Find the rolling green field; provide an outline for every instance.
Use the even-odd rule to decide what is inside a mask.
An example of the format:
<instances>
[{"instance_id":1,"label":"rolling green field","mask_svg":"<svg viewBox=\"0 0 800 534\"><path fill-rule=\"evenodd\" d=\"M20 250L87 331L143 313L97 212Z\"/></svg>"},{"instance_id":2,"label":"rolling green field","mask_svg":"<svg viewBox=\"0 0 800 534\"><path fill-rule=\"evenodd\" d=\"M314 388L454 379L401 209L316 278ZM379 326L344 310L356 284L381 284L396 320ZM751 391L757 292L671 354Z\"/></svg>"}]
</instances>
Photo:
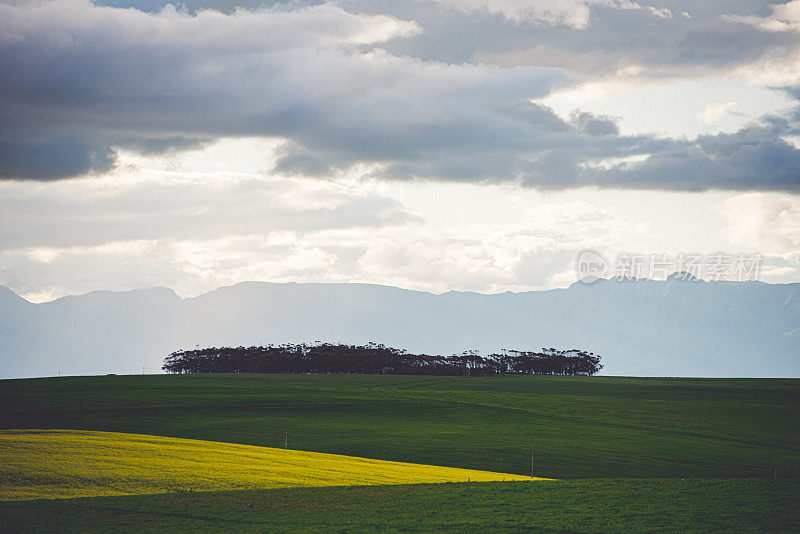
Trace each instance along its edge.
<instances>
[{"instance_id":1,"label":"rolling green field","mask_svg":"<svg viewBox=\"0 0 800 534\"><path fill-rule=\"evenodd\" d=\"M191 376L112 376L0 381L0 428L78 429L145 434L283 448L286 430L290 449L517 474L530 473L530 448L534 445L536 476L561 479L535 488L530 483L447 484L439 486L389 486L371 490L351 488L305 488L206 494L175 494L165 501L141 496L2 504L0 514L11 520L51 521L54 507L66 523L87 515L102 521L101 509L115 510L113 517L135 517L151 510L157 524L195 520L192 511L182 520L174 518L181 508L202 500L202 529L264 529L266 524L289 529L315 524L303 509L281 504L295 498L303 502L327 501L329 495L341 495L313 517L352 523L352 530L369 530L371 524L394 530L433 528L431 509L440 510L452 529L536 526L558 530L637 530L636 524L647 530L703 529L703 521L712 520L723 530L740 529L796 530L800 525L800 380L727 380L588 377L514 376L487 378L325 375L195 375ZM475 512L488 504L479 496L500 491L493 513ZM360 494L365 503L378 494L387 500L359 511L354 503ZM407 522L393 512L392 502L406 498ZM504 505L530 509L504 521ZM233 513L232 524L222 520Z\"/></svg>"},{"instance_id":2,"label":"rolling green field","mask_svg":"<svg viewBox=\"0 0 800 534\"><path fill-rule=\"evenodd\" d=\"M289 448L380 459L523 474L530 473L530 446L535 445L535 474L547 478L650 477L772 477L776 467L781 477L800 477L800 380L712 380L585 377L514 376L490 378L328 375L188 375L184 376L120 376L0 381L0 428L56 428L138 433L283 448L287 428Z\"/></svg>"}]
</instances>

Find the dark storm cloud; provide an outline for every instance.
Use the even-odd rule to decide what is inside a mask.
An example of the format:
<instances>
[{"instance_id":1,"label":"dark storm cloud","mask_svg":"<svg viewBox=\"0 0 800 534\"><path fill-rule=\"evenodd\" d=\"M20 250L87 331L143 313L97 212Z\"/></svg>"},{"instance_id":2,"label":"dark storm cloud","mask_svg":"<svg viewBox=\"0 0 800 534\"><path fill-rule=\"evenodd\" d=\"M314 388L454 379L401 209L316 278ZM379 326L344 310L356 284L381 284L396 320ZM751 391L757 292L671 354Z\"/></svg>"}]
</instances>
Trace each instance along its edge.
<instances>
[{"instance_id":1,"label":"dark storm cloud","mask_svg":"<svg viewBox=\"0 0 800 534\"><path fill-rule=\"evenodd\" d=\"M351 47L419 31L415 24L383 16L356 16L330 5L293 12L239 12L229 15L206 11L190 17L169 9L155 14L93 6L74 0L56 3L2 7L0 68L9 75L0 79L0 116L7 127L0 135L7 138L35 137L45 133L75 132L88 139L107 140L111 145L149 151L185 146L187 140L216 138L222 136L273 136L287 139L293 156L280 165L324 171L334 165L347 166L360 161L386 161L417 158L421 150L489 150L512 143L524 148L524 139L542 130L541 126L509 115L508 108L545 95L553 85L567 80L562 71L537 69L496 69L482 66L429 63L393 56L378 50L362 54ZM549 124L560 122L548 111L536 110Z\"/></svg>"},{"instance_id":2,"label":"dark storm cloud","mask_svg":"<svg viewBox=\"0 0 800 534\"><path fill-rule=\"evenodd\" d=\"M320 178L359 164L374 164L376 177L401 180L413 179L520 183L549 190L584 185L693 190L714 188L798 190L796 149L781 139L797 125L755 127L723 138L699 138L693 141L620 136L615 120L578 111L565 121L544 106L530 102L573 80L563 69L534 67L501 68L479 64L453 64L453 45L475 57L481 53L502 54L525 51L527 58L546 57L553 66L563 66L558 54L564 52L565 66L580 74L604 72L632 61L656 65L656 55L664 55L664 65L729 67L753 59L761 49L787 39L743 23L724 21L708 5L685 19L674 6L671 19L664 19L643 8L623 10L591 5L592 22L584 28L518 23L496 16L455 12L427 2L342 2L352 13L332 4L299 8L300 3L282 3L277 9L209 11L196 2L183 12L148 4L153 12L97 6L81 0L64 0L48 3L17 2L0 6L0 178L54 179L108 169L114 162L113 146L153 154L195 148L223 136L262 136L283 138L275 171ZM649 155L647 161L626 165L594 165L597 160ZM734 14L746 16L770 14L747 5ZM624 17L632 17L649 27L640 28ZM717 50L712 55L701 49L703 43ZM586 64L569 63L571 56Z\"/></svg>"},{"instance_id":3,"label":"dark storm cloud","mask_svg":"<svg viewBox=\"0 0 800 534\"><path fill-rule=\"evenodd\" d=\"M167 153L201 149L213 142L213 139L205 139L189 138L181 136L174 136L163 138L153 138L139 137L121 138L118 142L122 145L144 155L159 155Z\"/></svg>"},{"instance_id":4,"label":"dark storm cloud","mask_svg":"<svg viewBox=\"0 0 800 534\"><path fill-rule=\"evenodd\" d=\"M618 187L694 191L717 189L731 190L790 191L800 191L800 153L795 146L785 141L774 128L749 127L732 134L704 135L689 143L674 142L673 146L653 155L643 162L616 166L609 170L583 171L581 180L589 184L604 183L613 184Z\"/></svg>"},{"instance_id":5,"label":"dark storm cloud","mask_svg":"<svg viewBox=\"0 0 800 534\"><path fill-rule=\"evenodd\" d=\"M0 140L0 177L24 180L54 180L104 172L113 168L116 160L116 153L107 146L94 146L69 137L63 137L38 141L20 142Z\"/></svg>"}]
</instances>

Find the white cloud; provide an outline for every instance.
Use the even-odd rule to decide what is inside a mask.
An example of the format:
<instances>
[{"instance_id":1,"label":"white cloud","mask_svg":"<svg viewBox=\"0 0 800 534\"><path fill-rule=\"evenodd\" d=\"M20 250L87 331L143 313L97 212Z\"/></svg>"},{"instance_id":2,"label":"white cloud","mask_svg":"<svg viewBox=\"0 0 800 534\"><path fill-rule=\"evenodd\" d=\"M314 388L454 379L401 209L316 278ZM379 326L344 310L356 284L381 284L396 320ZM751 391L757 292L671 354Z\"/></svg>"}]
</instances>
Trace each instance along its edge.
<instances>
[{"instance_id":1,"label":"white cloud","mask_svg":"<svg viewBox=\"0 0 800 534\"><path fill-rule=\"evenodd\" d=\"M186 297L245 280L262 280L276 282L357 282L378 283L428 291L469 290L484 292L543 289L576 281L554 277L572 268L576 255L585 248L606 248L620 238L643 230L612 219L602 212L592 211L582 215L584 220L573 219L568 229L558 224L527 222L455 228L419 223L374 228L278 232L261 235L235 235L214 239L177 240L169 237L147 240L118 241L95 246L30 248L0 250L0 283L8 285L28 298L54 297L102 288L118 290L167 285Z\"/></svg>"},{"instance_id":2,"label":"white cloud","mask_svg":"<svg viewBox=\"0 0 800 534\"><path fill-rule=\"evenodd\" d=\"M800 84L800 47L786 47L769 51L754 61L736 68L734 74L745 78L752 84L777 87Z\"/></svg>"},{"instance_id":3,"label":"white cloud","mask_svg":"<svg viewBox=\"0 0 800 534\"><path fill-rule=\"evenodd\" d=\"M445 185L413 185L416 195L405 195L418 214L392 196L393 186L350 178L316 181L244 173L183 171L196 159L190 154L173 162L173 170L148 169L148 163L166 163L161 157L138 158L136 168L125 168L116 175L94 180L69 180L50 184L0 183L0 282L30 298L40 300L98 289L122 290L164 285L187 297L245 280L284 282L369 282L437 292L452 290L499 292L561 287L575 281L574 260L580 251L592 248L610 259L624 250L681 253L690 241L676 226L693 233L696 225L672 220L673 216L689 220L704 204L684 193L674 210L663 214L661 223L647 214L660 203L649 195L641 198L653 204L640 210L614 202L615 195L585 192L578 201L573 193L532 193L510 187L461 186L452 191ZM791 255L778 262L778 256L799 249L800 203L790 197L739 195L721 206L732 242L774 255L763 272L782 281L791 276ZM235 154L252 144L224 142L219 145ZM213 145L199 152L212 154L221 148ZM725 249L718 240L706 246ZM424 216L436 212L435 221ZM668 240L658 242L666 231ZM754 212L762 215L747 219Z\"/></svg>"},{"instance_id":4,"label":"white cloud","mask_svg":"<svg viewBox=\"0 0 800 534\"><path fill-rule=\"evenodd\" d=\"M735 196L726 200L716 209L726 224L724 235L737 247L747 247L760 254L762 261L760 268L759 279L774 283L796 283L800 277L800 198L760 193L749 193Z\"/></svg>"},{"instance_id":5,"label":"white cloud","mask_svg":"<svg viewBox=\"0 0 800 534\"><path fill-rule=\"evenodd\" d=\"M9 248L98 246L110 242L160 239L168 236L178 240L215 239L231 235L260 235L281 231L306 231L403 223L417 219L397 202L366 186L349 185L338 181L317 181L219 171L206 173L146 168L140 159L138 168L125 166L115 175L93 180L66 180L45 185L26 182L0 182L0 247ZM190 153L186 159L192 161Z\"/></svg>"},{"instance_id":6,"label":"white cloud","mask_svg":"<svg viewBox=\"0 0 800 534\"><path fill-rule=\"evenodd\" d=\"M726 235L733 243L738 243L780 256L800 254L800 198L761 193L748 193L732 197L723 202L717 209L727 224Z\"/></svg>"},{"instance_id":7,"label":"white cloud","mask_svg":"<svg viewBox=\"0 0 800 534\"><path fill-rule=\"evenodd\" d=\"M285 11L236 9L231 15L211 10L201 10L194 14L185 13L168 4L159 12L149 13L135 9L122 9L94 5L90 0L55 0L47 2L32 1L0 5L0 44L14 44L35 41L54 51L61 49L74 49L100 44L107 48L127 50L133 47L144 52L162 47L171 54L178 50L185 54L201 52L210 56L228 55L232 52L248 55L273 52L287 48L374 43L418 33L420 29L415 23L384 15L353 15L331 3Z\"/></svg>"},{"instance_id":8,"label":"white cloud","mask_svg":"<svg viewBox=\"0 0 800 534\"><path fill-rule=\"evenodd\" d=\"M517 219L509 212L509 222L452 226L430 225L416 226L398 234L387 233L374 241L359 260L361 275L365 281L381 280L392 285L437 291L453 289L493 292L539 289L565 285L575 281L574 272L571 281L559 276L564 272L573 268L575 258L580 251L590 248L606 250L619 246L620 241L635 235L646 235L648 225L631 223L608 211L583 202L554 202L549 204L519 205L515 209L524 214Z\"/></svg>"},{"instance_id":9,"label":"white cloud","mask_svg":"<svg viewBox=\"0 0 800 534\"><path fill-rule=\"evenodd\" d=\"M800 0L792 0L784 4L771 4L772 13L769 17L751 16L726 16L728 20L750 24L766 31L773 32L800 31Z\"/></svg>"},{"instance_id":10,"label":"white cloud","mask_svg":"<svg viewBox=\"0 0 800 534\"><path fill-rule=\"evenodd\" d=\"M678 138L722 131L732 132L753 122L758 117L791 108L795 104L788 94L768 88L749 84L743 75L735 76L730 75L721 77L698 77L690 80L668 79L656 80L622 75L592 81L553 92L537 102L550 107L561 116L567 116L576 106L599 115L616 116L622 135L644 135L653 133Z\"/></svg>"},{"instance_id":11,"label":"white cloud","mask_svg":"<svg viewBox=\"0 0 800 534\"><path fill-rule=\"evenodd\" d=\"M673 15L670 9L666 7L660 8L653 7L648 5L647 9L651 14L659 18L666 19L671 19Z\"/></svg>"},{"instance_id":12,"label":"white cloud","mask_svg":"<svg viewBox=\"0 0 800 534\"><path fill-rule=\"evenodd\" d=\"M697 114L697 118L706 123L714 124L715 123L725 116L737 111L740 106L738 102L729 101L731 102L710 104L699 113Z\"/></svg>"},{"instance_id":13,"label":"white cloud","mask_svg":"<svg viewBox=\"0 0 800 534\"><path fill-rule=\"evenodd\" d=\"M28 298L40 300L102 288L117 290L166 285L186 297L244 280L315 282L371 282L439 292L455 289L487 292L544 288L570 283L561 274L569 270L577 253L586 248L607 250L618 247L621 239L649 234L647 226L627 220L608 210L583 201L536 202L503 194L506 217L471 222L440 220L434 223L414 213L382 191L383 186L347 179L321 182L251 174L183 172L180 159L172 171L147 168L147 159L139 157L135 168L124 167L117 175L94 180L69 180L47 184L28 182L0 183L0 284L8 285ZM214 145L200 152L215 152ZM156 156L151 162L165 163Z\"/></svg>"},{"instance_id":14,"label":"white cloud","mask_svg":"<svg viewBox=\"0 0 800 534\"><path fill-rule=\"evenodd\" d=\"M771 48L755 60L736 68L737 73L745 76L753 83L776 86L796 84L800 83L800 44L796 39L789 45ZM771 15L766 17L754 16L723 16L727 20L751 25L765 32L778 33L793 33L800 32L800 0L792 0L785 4L774 4L770 6L772 10Z\"/></svg>"}]
</instances>

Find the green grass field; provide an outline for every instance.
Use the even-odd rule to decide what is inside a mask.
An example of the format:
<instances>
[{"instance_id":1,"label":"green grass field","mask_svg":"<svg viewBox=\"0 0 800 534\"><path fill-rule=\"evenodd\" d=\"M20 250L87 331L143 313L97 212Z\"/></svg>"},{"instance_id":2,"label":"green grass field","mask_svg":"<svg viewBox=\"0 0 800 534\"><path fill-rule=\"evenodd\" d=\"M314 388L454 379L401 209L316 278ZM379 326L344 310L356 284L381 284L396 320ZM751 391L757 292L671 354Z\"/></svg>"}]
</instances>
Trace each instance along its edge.
<instances>
[{"instance_id":1,"label":"green grass field","mask_svg":"<svg viewBox=\"0 0 800 534\"><path fill-rule=\"evenodd\" d=\"M350 521L353 530L368 530L373 523L381 528L421 530L436 525L427 511L443 513L450 529L503 528L504 506L530 506L532 512L508 518L507 527L514 529L527 525L556 530L659 530L659 524L668 530L703 529L703 521L712 521L722 529L798 530L800 501L800 380L727 380L520 376L486 378L307 375L198 375L192 376L120 376L0 381L0 428L64 428L145 434L282 448L287 428L290 449L525 475L530 472L530 446L535 446L535 475L560 479L535 488L526 483L386 487L378 489L319 488L268 490L256 493L175 494L165 501L147 497L94 498L54 502L4 503L0 510L12 523L25 517L51 522L54 506L65 524L87 515L101 522L103 506L133 508L112 516L133 518L152 507L154 525L173 523L181 508L199 498L205 511L199 529L264 529L268 506L279 506L281 514L269 513L276 529L316 528L314 521ZM305 502L329 499L327 495L340 495L324 512L310 514L281 503L295 498ZM491 514L472 513L486 504L478 496L503 489ZM361 495L365 501L386 499L358 512L347 500ZM392 502L407 498L407 520L393 513ZM228 524L226 503L241 511ZM181 525L191 528L191 516Z\"/></svg>"},{"instance_id":2,"label":"green grass field","mask_svg":"<svg viewBox=\"0 0 800 534\"><path fill-rule=\"evenodd\" d=\"M521 376L482 378L329 375L197 375L189 376L122 376L0 381L0 428L65 428L148 434L283 448L286 428L289 434L289 448L380 459L522 474L530 472L530 445L535 445L535 474L548 478L649 477L772 477L776 467L780 476L800 477L800 405L800 380L715 380Z\"/></svg>"},{"instance_id":3,"label":"green grass field","mask_svg":"<svg viewBox=\"0 0 800 534\"><path fill-rule=\"evenodd\" d=\"M532 531L543 532L796 532L800 518L796 507L800 485L797 480L714 479L696 480L664 479L599 479L531 483L517 482L441 484L402 486L364 486L167 494L135 496L0 502L0 532L177 532L497 532Z\"/></svg>"}]
</instances>

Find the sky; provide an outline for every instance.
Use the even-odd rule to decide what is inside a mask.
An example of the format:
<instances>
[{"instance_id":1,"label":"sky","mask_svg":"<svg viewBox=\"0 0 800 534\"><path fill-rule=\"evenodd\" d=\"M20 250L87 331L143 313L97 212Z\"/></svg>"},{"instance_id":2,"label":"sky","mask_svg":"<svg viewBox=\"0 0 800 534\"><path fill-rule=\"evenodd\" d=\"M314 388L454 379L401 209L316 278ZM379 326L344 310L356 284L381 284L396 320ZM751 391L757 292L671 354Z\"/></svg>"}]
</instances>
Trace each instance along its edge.
<instances>
[{"instance_id":1,"label":"sky","mask_svg":"<svg viewBox=\"0 0 800 534\"><path fill-rule=\"evenodd\" d=\"M607 274L663 278L694 257L703 279L734 279L742 259L752 260L745 278L775 283L800 282L800 0L778 3L756 1L498 0L183 1L0 0L0 283L35 303L100 289L123 290L164 285L185 298L240 281L377 283L439 293L453 290L489 293L566 287L579 279L579 259L586 250L607 262Z\"/></svg>"}]
</instances>

